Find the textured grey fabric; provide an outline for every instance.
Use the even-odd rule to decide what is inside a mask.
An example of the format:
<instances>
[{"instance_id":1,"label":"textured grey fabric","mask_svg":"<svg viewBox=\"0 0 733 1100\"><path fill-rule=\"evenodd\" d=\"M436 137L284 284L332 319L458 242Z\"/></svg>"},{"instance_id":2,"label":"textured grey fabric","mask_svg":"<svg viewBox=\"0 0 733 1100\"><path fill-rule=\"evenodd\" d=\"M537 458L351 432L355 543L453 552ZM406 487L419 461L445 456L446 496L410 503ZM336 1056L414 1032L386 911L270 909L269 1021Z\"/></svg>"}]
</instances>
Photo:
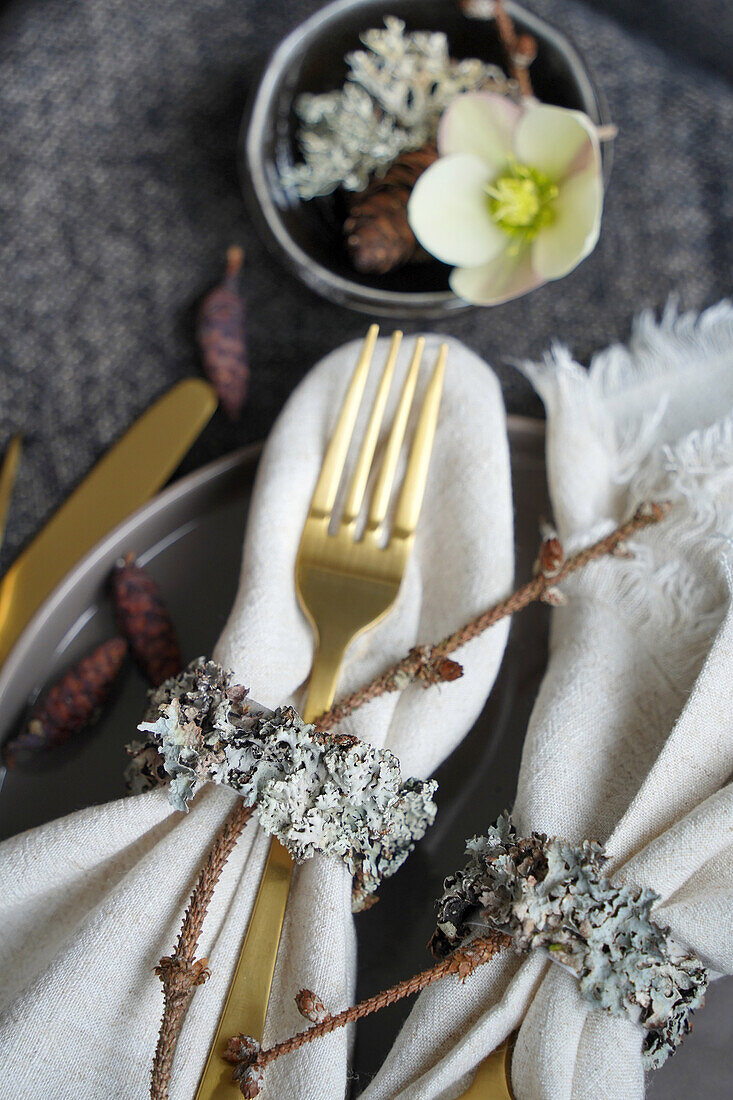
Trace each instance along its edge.
<instances>
[{"instance_id":1,"label":"textured grey fabric","mask_svg":"<svg viewBox=\"0 0 733 1100\"><path fill-rule=\"evenodd\" d=\"M0 450L15 429L27 433L25 452L0 568L5 565L92 464L150 402L178 379L198 370L193 335L194 303L220 273L224 249L235 239L247 246L252 386L247 416L235 429L218 416L186 461L187 469L267 432L285 397L304 372L330 347L363 331L366 319L317 299L270 260L249 226L240 195L235 152L240 117L259 62L285 33L320 4L310 0L14 0L0 15ZM632 315L645 306L659 307L675 291L684 307L704 307L728 292L731 263L733 93L724 72L732 32L728 0L701 0L697 6L662 0L642 5L613 0L531 0L530 6L569 33L588 61L620 127L601 240L594 254L570 277L498 309L473 311L443 326L492 361L500 371L510 411L540 412L538 404L506 359L539 353L555 335L569 342L580 357L626 334Z\"/></svg>"}]
</instances>

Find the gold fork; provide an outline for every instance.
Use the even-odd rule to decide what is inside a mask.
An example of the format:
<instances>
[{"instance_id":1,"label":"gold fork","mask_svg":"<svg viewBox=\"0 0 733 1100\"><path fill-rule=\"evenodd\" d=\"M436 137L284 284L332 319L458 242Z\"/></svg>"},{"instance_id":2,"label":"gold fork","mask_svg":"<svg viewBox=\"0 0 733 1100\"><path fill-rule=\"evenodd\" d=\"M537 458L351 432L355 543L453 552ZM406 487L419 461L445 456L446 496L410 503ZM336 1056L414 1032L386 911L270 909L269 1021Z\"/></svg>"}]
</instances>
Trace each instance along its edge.
<instances>
[{"instance_id":1,"label":"gold fork","mask_svg":"<svg viewBox=\"0 0 733 1100\"><path fill-rule=\"evenodd\" d=\"M332 704L342 658L351 641L386 615L396 598L412 546L423 497L437 421L448 347L442 344L421 408L388 538L385 534L397 468L416 387L425 341L417 339L367 511L366 525L360 538L356 534L403 334L394 332L340 520L330 534L337 494L343 475L379 329L370 327L319 474L301 539L295 567L295 583L299 601L315 632L316 648L302 717L311 722ZM235 973L195 1100L234 1100L241 1095L232 1081L232 1067L220 1056L229 1037L242 1031L261 1041L293 867L285 848L273 840Z\"/></svg>"}]
</instances>

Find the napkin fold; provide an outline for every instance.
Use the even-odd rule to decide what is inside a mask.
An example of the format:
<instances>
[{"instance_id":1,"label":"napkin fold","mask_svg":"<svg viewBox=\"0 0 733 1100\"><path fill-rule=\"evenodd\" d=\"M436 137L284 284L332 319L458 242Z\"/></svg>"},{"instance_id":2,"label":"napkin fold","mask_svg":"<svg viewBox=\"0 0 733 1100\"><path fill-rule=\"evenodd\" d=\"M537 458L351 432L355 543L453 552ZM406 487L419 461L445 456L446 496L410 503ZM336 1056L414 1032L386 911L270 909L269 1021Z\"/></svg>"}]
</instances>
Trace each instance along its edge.
<instances>
[{"instance_id":1,"label":"napkin fold","mask_svg":"<svg viewBox=\"0 0 733 1100\"><path fill-rule=\"evenodd\" d=\"M547 472L555 517L568 554L613 528L646 499L672 499L675 509L663 523L633 540L634 559L600 559L562 585L570 602L553 613L550 660L527 732L513 816L521 836L534 829L575 842L593 838L607 845L609 875L621 882L653 888L660 896L655 917L717 973L733 973L733 721L729 690L733 675L733 612L730 563L733 523L733 309L725 301L698 317L668 308L659 325L648 312L638 319L628 348L613 347L595 357L587 373L558 345L540 363L524 367L547 406ZM364 1094L365 1100L451 1100L465 1091L479 1062L513 1030L520 1028L511 1069L516 1100L636 1100L644 1095L640 1028L583 1002L575 979L538 952L523 960L504 952L461 984L453 978L424 990L380 1073Z\"/></svg>"},{"instance_id":2,"label":"napkin fold","mask_svg":"<svg viewBox=\"0 0 733 1100\"><path fill-rule=\"evenodd\" d=\"M234 793L209 785L197 796L188 815L172 811L162 790L84 810L0 844L0 920L4 931L0 941L0 1048L4 1051L0 1096L28 1100L46 1092L62 1100L145 1097L162 1006L161 990L152 968L172 948L190 891L215 832L235 802ZM426 492L414 549L395 607L381 623L354 643L345 661L338 693L357 688L417 644L437 641L510 590L513 570L512 510L506 427L500 388L488 366L456 340L449 340L448 369ZM293 582L295 557L312 490L361 345L356 342L336 350L310 372L288 401L263 450L250 509L240 585L231 616L214 654L266 705L301 702L312 658L313 637L296 601ZM296 868L276 970L264 1042L270 1043L304 1027L292 1000L302 985L314 989L334 1011L352 1002L355 991L355 937L349 876L340 862L320 856ZM427 776L463 737L479 713L499 668L508 628L502 622L460 651L465 677L445 688L411 688L369 703L339 728L397 752L404 776ZM199 953L209 958L212 976L194 995L178 1044L170 1100L189 1100L195 1091L253 905L270 841L252 820L224 869L207 917ZM263 1096L342 1100L347 1086L349 1034L343 1030L269 1068ZM404 377L413 342L405 339L397 365L397 382ZM440 339L428 336L424 363L434 363ZM362 416L363 422L379 373L372 370ZM380 339L374 356L377 366L386 358L387 342ZM387 425L397 400L394 392L387 411Z\"/></svg>"}]
</instances>

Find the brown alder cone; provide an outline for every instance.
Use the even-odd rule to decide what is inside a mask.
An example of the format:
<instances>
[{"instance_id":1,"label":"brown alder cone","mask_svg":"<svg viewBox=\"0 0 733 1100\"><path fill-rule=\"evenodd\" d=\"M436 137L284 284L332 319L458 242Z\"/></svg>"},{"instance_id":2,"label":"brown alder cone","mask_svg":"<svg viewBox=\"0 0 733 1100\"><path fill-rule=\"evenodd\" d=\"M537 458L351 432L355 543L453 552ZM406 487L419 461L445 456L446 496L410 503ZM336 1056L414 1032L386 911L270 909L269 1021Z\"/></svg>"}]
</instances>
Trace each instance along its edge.
<instances>
[{"instance_id":1,"label":"brown alder cone","mask_svg":"<svg viewBox=\"0 0 733 1100\"><path fill-rule=\"evenodd\" d=\"M137 564L134 553L128 553L116 566L112 573L111 585L118 625L121 633L129 642L133 656L153 686L157 687L172 676L178 675L184 666L175 629L157 584L147 571Z\"/></svg>"},{"instance_id":2,"label":"brown alder cone","mask_svg":"<svg viewBox=\"0 0 733 1100\"><path fill-rule=\"evenodd\" d=\"M311 990L304 988L298 992L295 998L296 1006L303 1017L314 1023L320 1023L330 1015L324 1004L320 997Z\"/></svg>"},{"instance_id":3,"label":"brown alder cone","mask_svg":"<svg viewBox=\"0 0 733 1100\"><path fill-rule=\"evenodd\" d=\"M267 1049L261 1049L259 1042L251 1036L239 1034L230 1038L223 1054L224 1059L234 1065L233 1080L238 1084L244 1100L252 1100L259 1095L263 1082L263 1070L268 1064L333 1031L381 1010L409 996L414 995L434 982L454 974L464 982L477 967L489 961L504 947L512 946L512 939L504 933L494 931L455 950L450 957L430 968L334 1015L326 1015L319 1023ZM310 991L301 991L314 996Z\"/></svg>"},{"instance_id":4,"label":"brown alder cone","mask_svg":"<svg viewBox=\"0 0 733 1100\"><path fill-rule=\"evenodd\" d=\"M4 745L3 758L7 767L14 767L19 757L57 748L89 726L95 719L108 698L123 663L127 650L127 643L121 637L114 637L98 647L65 673L44 695L34 707L23 730Z\"/></svg>"},{"instance_id":5,"label":"brown alder cone","mask_svg":"<svg viewBox=\"0 0 733 1100\"><path fill-rule=\"evenodd\" d=\"M355 269L363 274L385 274L409 262L424 259L427 255L418 243L408 223L407 206L410 194L418 178L437 158L437 148L432 142L419 149L402 154L390 167L384 177L373 178L365 190L349 196L349 214L343 228L347 252Z\"/></svg>"},{"instance_id":6,"label":"brown alder cone","mask_svg":"<svg viewBox=\"0 0 733 1100\"><path fill-rule=\"evenodd\" d=\"M226 273L222 283L208 293L201 304L197 324L197 338L202 352L204 371L216 390L222 407L232 422L239 419L248 392L249 372L245 328L245 303L240 286L244 252L238 245L228 248Z\"/></svg>"}]
</instances>

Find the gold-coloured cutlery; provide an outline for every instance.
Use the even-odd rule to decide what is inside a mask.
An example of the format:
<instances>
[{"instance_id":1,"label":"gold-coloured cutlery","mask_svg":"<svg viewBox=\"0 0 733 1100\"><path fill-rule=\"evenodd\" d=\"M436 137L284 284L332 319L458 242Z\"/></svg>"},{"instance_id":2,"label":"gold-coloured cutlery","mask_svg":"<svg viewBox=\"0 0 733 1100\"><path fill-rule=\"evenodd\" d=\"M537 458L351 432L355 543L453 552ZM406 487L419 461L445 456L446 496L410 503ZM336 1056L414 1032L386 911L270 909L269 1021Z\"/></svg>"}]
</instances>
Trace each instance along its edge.
<instances>
[{"instance_id":1,"label":"gold-coloured cutlery","mask_svg":"<svg viewBox=\"0 0 733 1100\"><path fill-rule=\"evenodd\" d=\"M177 384L146 411L96 465L25 550L19 556L0 582L0 666L37 609L78 560L106 534L141 505L163 485L176 468L215 410L218 401L212 387L201 379L188 379Z\"/></svg>"},{"instance_id":2,"label":"gold-coloured cutlery","mask_svg":"<svg viewBox=\"0 0 733 1100\"><path fill-rule=\"evenodd\" d=\"M319 474L304 528L295 567L295 583L300 603L314 630L317 644L302 717L311 722L332 703L343 657L352 640L384 617L394 603L413 544L425 488L441 397L447 349L442 345L423 401L393 519L386 534L387 519L398 464L424 350L424 339L418 337L367 510L365 531L357 538L357 527L373 463L403 333L394 333L344 506L333 533L334 508L378 336L378 325L370 327ZM221 1056L228 1039L239 1031L262 1040L270 992L293 867L285 848L273 840L240 956L195 1100L234 1100L241 1094L232 1080L232 1067Z\"/></svg>"},{"instance_id":3,"label":"gold-coloured cutlery","mask_svg":"<svg viewBox=\"0 0 733 1100\"><path fill-rule=\"evenodd\" d=\"M0 468L0 548L2 544L11 497L17 474L22 445L22 438L20 434L16 434L10 441Z\"/></svg>"},{"instance_id":4,"label":"gold-coloured cutlery","mask_svg":"<svg viewBox=\"0 0 733 1100\"><path fill-rule=\"evenodd\" d=\"M513 1094L511 1090L511 1057L513 1046L512 1038L509 1038L492 1052L479 1066L475 1076L470 1086L461 1096L461 1100L514 1100Z\"/></svg>"}]
</instances>

